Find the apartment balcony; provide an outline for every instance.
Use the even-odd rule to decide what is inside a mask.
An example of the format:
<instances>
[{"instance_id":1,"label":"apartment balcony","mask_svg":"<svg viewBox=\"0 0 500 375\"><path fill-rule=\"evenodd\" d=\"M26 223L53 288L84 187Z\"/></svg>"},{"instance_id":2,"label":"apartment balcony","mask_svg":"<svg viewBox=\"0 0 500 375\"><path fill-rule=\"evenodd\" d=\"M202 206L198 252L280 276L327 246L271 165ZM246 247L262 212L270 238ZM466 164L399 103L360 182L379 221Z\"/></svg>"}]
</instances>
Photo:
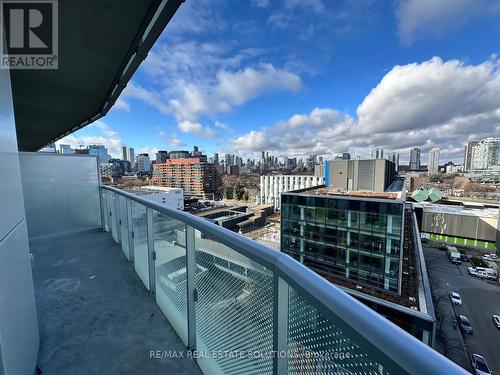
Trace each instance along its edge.
<instances>
[{"instance_id":1,"label":"apartment balcony","mask_svg":"<svg viewBox=\"0 0 500 375\"><path fill-rule=\"evenodd\" d=\"M155 204L141 197L101 185L98 160L90 156L48 154L32 152L94 122L108 112L183 0L59 1L59 70L0 70L0 174L3 178L0 188L0 375L31 375L37 365L44 374L249 374L459 374L465 371L290 257L193 215Z\"/></svg>"},{"instance_id":2,"label":"apartment balcony","mask_svg":"<svg viewBox=\"0 0 500 375\"><path fill-rule=\"evenodd\" d=\"M40 331L39 367L45 373L123 373L288 374L381 374L464 373L462 369L285 254L278 252L196 216L153 203L144 198L110 187L99 185L96 159L92 157L22 153L20 157L28 230L34 262L34 280ZM56 182L55 175L67 175L67 183Z\"/></svg>"}]
</instances>

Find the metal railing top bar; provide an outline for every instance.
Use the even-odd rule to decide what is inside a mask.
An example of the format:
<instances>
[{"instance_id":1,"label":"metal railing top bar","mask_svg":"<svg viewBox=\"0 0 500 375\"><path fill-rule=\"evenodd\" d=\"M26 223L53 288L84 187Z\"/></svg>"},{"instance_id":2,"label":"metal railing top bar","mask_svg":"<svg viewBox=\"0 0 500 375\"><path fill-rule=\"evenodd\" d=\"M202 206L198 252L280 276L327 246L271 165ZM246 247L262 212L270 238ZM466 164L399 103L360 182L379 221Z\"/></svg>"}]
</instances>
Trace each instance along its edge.
<instances>
[{"instance_id":1,"label":"metal railing top bar","mask_svg":"<svg viewBox=\"0 0 500 375\"><path fill-rule=\"evenodd\" d=\"M263 245L199 217L183 211L172 209L138 196L113 187L102 186L102 188L117 193L143 205L182 222L196 229L264 266L272 270L291 285L295 289L304 292L310 301L311 299L343 321L368 342L410 374L434 373L447 374L468 374L468 372L375 312L292 258L285 254L269 248Z\"/></svg>"}]
</instances>

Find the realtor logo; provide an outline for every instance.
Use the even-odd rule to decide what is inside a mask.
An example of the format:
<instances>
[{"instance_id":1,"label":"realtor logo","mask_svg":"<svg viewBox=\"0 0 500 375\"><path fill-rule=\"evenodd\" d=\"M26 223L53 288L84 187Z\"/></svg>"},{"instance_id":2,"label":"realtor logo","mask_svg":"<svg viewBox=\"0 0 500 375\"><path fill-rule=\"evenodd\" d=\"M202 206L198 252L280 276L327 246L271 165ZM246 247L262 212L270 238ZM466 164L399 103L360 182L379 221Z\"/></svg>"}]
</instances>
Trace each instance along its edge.
<instances>
[{"instance_id":1,"label":"realtor logo","mask_svg":"<svg viewBox=\"0 0 500 375\"><path fill-rule=\"evenodd\" d=\"M58 29L57 8L58 4L56 0L33 0L29 1L15 0L0 0L1 39L0 64L1 69L58 69Z\"/></svg>"}]
</instances>

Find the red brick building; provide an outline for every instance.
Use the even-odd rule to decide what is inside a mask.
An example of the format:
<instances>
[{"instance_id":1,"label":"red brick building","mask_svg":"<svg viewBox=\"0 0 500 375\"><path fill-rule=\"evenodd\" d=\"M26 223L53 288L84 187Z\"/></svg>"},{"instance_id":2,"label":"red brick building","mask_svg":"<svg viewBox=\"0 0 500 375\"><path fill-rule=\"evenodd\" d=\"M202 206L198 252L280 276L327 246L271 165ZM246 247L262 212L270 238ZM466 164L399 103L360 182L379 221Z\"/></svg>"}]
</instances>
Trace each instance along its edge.
<instances>
[{"instance_id":1,"label":"red brick building","mask_svg":"<svg viewBox=\"0 0 500 375\"><path fill-rule=\"evenodd\" d=\"M153 165L153 174L152 181L154 185L169 187L183 188L185 197L194 195L202 197L216 193L217 189L217 174L216 165L202 161L200 158L194 157L192 158L185 158L169 159L164 163Z\"/></svg>"}]
</instances>

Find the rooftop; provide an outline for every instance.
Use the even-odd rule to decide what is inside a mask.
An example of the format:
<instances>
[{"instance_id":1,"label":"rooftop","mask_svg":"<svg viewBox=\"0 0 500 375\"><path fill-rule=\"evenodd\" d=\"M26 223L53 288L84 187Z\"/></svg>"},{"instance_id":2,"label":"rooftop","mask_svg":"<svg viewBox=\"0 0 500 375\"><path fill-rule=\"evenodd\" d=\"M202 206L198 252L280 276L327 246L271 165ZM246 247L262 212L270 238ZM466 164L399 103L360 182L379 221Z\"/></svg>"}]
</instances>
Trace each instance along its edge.
<instances>
[{"instance_id":1,"label":"rooftop","mask_svg":"<svg viewBox=\"0 0 500 375\"><path fill-rule=\"evenodd\" d=\"M322 186L317 187L313 187L305 189L297 190L286 193L286 194L295 193L299 193L304 195L323 196L339 196L359 198L375 199L396 200L401 199L401 192L380 192L358 191L345 190L333 189L328 187Z\"/></svg>"},{"instance_id":2,"label":"rooftop","mask_svg":"<svg viewBox=\"0 0 500 375\"><path fill-rule=\"evenodd\" d=\"M458 215L465 216L471 216L487 218L498 218L498 214L499 210L496 208L469 208L462 206L441 204L421 203L421 207L427 212Z\"/></svg>"}]
</instances>

